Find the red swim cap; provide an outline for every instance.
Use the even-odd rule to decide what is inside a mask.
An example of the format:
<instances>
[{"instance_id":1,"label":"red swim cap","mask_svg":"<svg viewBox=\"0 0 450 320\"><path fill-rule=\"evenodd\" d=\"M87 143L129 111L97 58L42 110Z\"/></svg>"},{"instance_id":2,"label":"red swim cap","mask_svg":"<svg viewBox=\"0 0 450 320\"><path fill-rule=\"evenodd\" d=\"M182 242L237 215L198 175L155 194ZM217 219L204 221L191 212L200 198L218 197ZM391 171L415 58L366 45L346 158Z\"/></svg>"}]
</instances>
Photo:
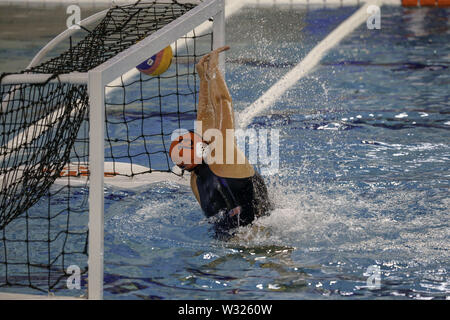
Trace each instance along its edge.
<instances>
[{"instance_id":1,"label":"red swim cap","mask_svg":"<svg viewBox=\"0 0 450 320\"><path fill-rule=\"evenodd\" d=\"M197 166L202 163L203 148L204 144L200 136L192 132L187 132L176 139L172 141L169 151L170 156L173 162L183 170L191 171Z\"/></svg>"}]
</instances>

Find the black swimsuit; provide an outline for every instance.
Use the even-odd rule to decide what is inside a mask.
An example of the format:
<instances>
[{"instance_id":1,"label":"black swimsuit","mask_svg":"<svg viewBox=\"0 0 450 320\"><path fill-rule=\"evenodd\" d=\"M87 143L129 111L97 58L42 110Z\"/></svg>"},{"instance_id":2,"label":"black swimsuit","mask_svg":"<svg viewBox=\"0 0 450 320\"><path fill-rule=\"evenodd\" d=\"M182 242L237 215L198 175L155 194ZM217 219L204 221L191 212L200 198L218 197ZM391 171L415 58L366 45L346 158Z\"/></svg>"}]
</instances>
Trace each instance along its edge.
<instances>
[{"instance_id":1,"label":"black swimsuit","mask_svg":"<svg viewBox=\"0 0 450 320\"><path fill-rule=\"evenodd\" d=\"M196 181L201 207L207 217L215 217L216 230L224 231L251 223L256 218L266 214L271 208L271 204L269 200L266 186L261 176L256 172L252 177L242 178L225 178L215 175L207 164L200 164L194 171L197 176Z\"/></svg>"}]
</instances>

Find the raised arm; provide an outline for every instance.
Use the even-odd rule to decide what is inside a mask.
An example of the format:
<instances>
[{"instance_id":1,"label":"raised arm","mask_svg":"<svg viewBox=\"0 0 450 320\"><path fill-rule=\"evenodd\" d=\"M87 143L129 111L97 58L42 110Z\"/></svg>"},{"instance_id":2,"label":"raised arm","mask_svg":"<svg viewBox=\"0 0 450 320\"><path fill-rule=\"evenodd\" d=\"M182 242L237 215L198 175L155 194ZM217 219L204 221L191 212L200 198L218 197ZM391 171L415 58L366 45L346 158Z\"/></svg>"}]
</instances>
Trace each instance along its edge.
<instances>
[{"instance_id":1,"label":"raised arm","mask_svg":"<svg viewBox=\"0 0 450 320\"><path fill-rule=\"evenodd\" d=\"M210 168L216 175L224 177L240 178L252 176L254 172L253 166L248 161L245 156L237 147L234 134L229 142L228 140L227 129L235 130L234 117L234 113L231 96L225 81L219 69L219 53L228 50L228 45L217 49L202 58L196 66L200 79L200 85L199 102L197 114L197 120L202 122L202 133L203 138L206 130L211 129L217 129L221 132L223 140L223 148L221 149L217 146L214 152L216 157L222 159L224 163L211 163ZM227 155L229 155L234 161L228 163ZM212 141L205 141L209 143Z\"/></svg>"},{"instance_id":2,"label":"raised arm","mask_svg":"<svg viewBox=\"0 0 450 320\"><path fill-rule=\"evenodd\" d=\"M212 128L220 130L225 138L227 129L234 129L234 114L232 106L232 100L226 84L218 66L218 60L219 53L230 48L227 46L216 49L202 58L198 63L196 67L200 78L200 88L197 120L202 122L203 133L207 130Z\"/></svg>"}]
</instances>

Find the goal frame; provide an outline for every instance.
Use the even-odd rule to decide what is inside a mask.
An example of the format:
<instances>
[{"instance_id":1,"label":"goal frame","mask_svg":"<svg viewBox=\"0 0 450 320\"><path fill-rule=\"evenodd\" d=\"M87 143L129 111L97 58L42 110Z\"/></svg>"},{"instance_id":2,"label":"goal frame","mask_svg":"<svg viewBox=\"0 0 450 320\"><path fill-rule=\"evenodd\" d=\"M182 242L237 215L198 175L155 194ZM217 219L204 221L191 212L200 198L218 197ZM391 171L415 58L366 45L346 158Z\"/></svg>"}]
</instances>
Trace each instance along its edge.
<instances>
[{"instance_id":1,"label":"goal frame","mask_svg":"<svg viewBox=\"0 0 450 320\"><path fill-rule=\"evenodd\" d=\"M213 47L216 48L225 45L225 24L224 11L225 5L224 0L206 0L183 15L136 44L92 70L88 72L88 88L90 104L89 154L90 172L89 197L89 235L88 264L89 268L88 277L88 298L96 300L103 299L104 253L104 148L105 98L105 89L108 84L130 70L130 66L136 66L150 55L155 54L186 34L186 31L191 31L212 17L213 21ZM222 57L222 69L224 61Z\"/></svg>"},{"instance_id":2,"label":"goal frame","mask_svg":"<svg viewBox=\"0 0 450 320\"><path fill-rule=\"evenodd\" d=\"M49 82L86 84L88 88L89 100L89 198L89 206L88 229L89 233L88 246L88 281L87 298L91 300L103 300L104 264L104 188L105 106L106 89L108 85L134 68L129 68L139 64L150 56L155 54L203 24L212 18L213 44L214 49L225 45L225 0L204 0L195 7L149 36L93 69L85 73L75 72L60 75ZM25 73L5 76L2 80L2 85L28 83L43 83L54 75ZM67 29L47 44L33 59L28 68L37 65L51 49L74 33L74 29ZM32 295L10 294L5 293L0 296L6 299L71 299L76 297L60 297ZM108 10L104 10L80 22L81 26L90 24L104 17ZM219 61L219 66L224 72L225 58L222 54Z\"/></svg>"}]
</instances>

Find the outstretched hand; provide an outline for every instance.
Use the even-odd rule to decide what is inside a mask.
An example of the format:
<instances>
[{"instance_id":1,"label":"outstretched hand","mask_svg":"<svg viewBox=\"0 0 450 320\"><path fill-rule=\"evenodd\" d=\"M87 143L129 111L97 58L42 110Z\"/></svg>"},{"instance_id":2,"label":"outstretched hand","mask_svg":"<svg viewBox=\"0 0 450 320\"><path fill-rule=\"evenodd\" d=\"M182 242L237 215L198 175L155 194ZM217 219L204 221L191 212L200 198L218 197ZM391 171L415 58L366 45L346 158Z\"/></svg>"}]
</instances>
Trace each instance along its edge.
<instances>
[{"instance_id":1,"label":"outstretched hand","mask_svg":"<svg viewBox=\"0 0 450 320\"><path fill-rule=\"evenodd\" d=\"M210 75L214 74L215 71L218 66L219 62L219 53L230 49L230 47L228 46L223 46L212 51L208 54L202 57L199 61L196 66L197 71L201 78L203 78L206 74Z\"/></svg>"}]
</instances>

